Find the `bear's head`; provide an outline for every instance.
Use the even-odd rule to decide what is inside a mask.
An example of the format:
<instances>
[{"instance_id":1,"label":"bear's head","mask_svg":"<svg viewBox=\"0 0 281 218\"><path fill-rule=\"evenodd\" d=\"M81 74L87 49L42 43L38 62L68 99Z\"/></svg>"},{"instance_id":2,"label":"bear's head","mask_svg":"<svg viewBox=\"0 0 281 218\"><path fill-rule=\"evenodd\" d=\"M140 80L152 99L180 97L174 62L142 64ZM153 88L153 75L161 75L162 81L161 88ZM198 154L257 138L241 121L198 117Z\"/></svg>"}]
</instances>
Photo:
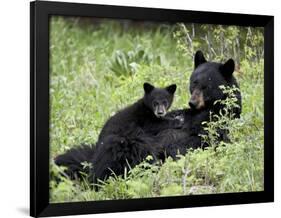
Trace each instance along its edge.
<instances>
[{"instance_id":1,"label":"bear's head","mask_svg":"<svg viewBox=\"0 0 281 218\"><path fill-rule=\"evenodd\" d=\"M173 84L164 88L157 88L152 85L148 83L144 83L143 87L145 92L144 97L144 103L154 114L157 118L160 118L165 116L173 101L174 94L176 90L177 86Z\"/></svg>"},{"instance_id":2,"label":"bear's head","mask_svg":"<svg viewBox=\"0 0 281 218\"><path fill-rule=\"evenodd\" d=\"M235 86L238 88L237 82L233 75L234 70L235 66L233 59L229 59L224 63L211 62L207 61L201 51L197 51L195 55L194 62L194 70L190 78L190 88L191 97L189 102L189 106L193 109L197 110L201 110L205 108L213 107L215 101L225 99L226 97L222 91L220 87L221 85L228 86ZM238 100L238 104L239 104L241 108L241 97L240 92L237 92L236 96Z\"/></svg>"}]
</instances>

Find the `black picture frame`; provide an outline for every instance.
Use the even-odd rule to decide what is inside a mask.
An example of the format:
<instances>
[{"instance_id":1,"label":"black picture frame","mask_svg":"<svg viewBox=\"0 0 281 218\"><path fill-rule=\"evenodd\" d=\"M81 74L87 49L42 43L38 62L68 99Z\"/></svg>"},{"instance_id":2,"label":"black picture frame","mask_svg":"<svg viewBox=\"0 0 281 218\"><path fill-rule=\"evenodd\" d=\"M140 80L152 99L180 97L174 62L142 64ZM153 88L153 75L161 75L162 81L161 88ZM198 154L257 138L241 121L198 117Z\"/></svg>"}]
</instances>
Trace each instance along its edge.
<instances>
[{"instance_id":1,"label":"black picture frame","mask_svg":"<svg viewBox=\"0 0 281 218\"><path fill-rule=\"evenodd\" d=\"M237 14L193 11L131 7L70 3L54 2L36 1L30 3L30 96L31 101L30 108L30 208L30 216L51 216L81 214L112 212L147 210L192 207L267 202L273 202L274 198L274 99L274 21L274 16ZM55 15L89 17L94 16L94 17L118 19L123 18L135 20L160 21L171 22L188 22L210 24L215 24L264 27L264 101L264 186L264 191L256 192L233 193L202 195L152 198L139 199L115 200L69 203L49 203L49 84L49 16Z\"/></svg>"}]
</instances>

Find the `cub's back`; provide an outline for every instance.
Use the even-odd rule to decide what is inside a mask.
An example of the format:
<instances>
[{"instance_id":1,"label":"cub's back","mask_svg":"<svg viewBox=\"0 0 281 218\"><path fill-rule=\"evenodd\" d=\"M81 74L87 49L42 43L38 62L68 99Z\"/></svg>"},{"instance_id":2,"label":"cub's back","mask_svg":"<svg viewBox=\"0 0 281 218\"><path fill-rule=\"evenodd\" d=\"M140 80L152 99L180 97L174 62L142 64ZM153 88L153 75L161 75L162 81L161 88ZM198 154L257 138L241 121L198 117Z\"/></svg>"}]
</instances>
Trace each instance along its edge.
<instances>
[{"instance_id":1,"label":"cub's back","mask_svg":"<svg viewBox=\"0 0 281 218\"><path fill-rule=\"evenodd\" d=\"M138 127L140 122L143 117L140 113L142 110L146 110L142 105L142 100L140 100L135 103L119 111L114 115L108 119L100 133L99 139L101 139L105 136L112 134L120 135L121 134L126 134L127 131L137 128Z\"/></svg>"}]
</instances>

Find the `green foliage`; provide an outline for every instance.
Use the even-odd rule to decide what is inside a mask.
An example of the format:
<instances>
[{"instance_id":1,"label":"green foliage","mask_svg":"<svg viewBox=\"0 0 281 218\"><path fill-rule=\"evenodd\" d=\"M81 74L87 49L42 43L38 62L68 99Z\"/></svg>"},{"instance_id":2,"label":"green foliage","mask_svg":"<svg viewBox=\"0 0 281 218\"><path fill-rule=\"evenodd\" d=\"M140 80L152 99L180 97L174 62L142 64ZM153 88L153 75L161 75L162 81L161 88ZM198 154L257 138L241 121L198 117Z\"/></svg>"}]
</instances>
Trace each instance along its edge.
<instances>
[{"instance_id":1,"label":"green foliage","mask_svg":"<svg viewBox=\"0 0 281 218\"><path fill-rule=\"evenodd\" d=\"M185 108L189 98L187 88L190 75L193 69L193 62L192 58L196 49L201 49L213 60L224 60L233 57L239 65L239 70L235 73L240 85L242 96L242 114L240 119L232 119L231 110L225 111L204 126L209 134L201 137L212 145L206 150L199 149L191 150L185 155L174 161L169 157L165 163L149 164L148 159L132 169L125 169L125 177L113 176L108 180L100 184L97 192L85 179L81 181L69 179L64 173L64 169L50 162L50 202L66 202L167 196L178 195L253 191L263 191L263 132L264 128L263 113L263 41L261 28L232 27L192 24L184 24L170 25L145 23L141 26L127 21L118 22L107 20L91 21L87 22L82 19L52 17L50 25L51 34L50 47L50 100L51 105L50 116L50 152L51 159L71 148L82 143L95 143L105 121L118 110L134 102L143 95L143 82L150 82L158 86L165 86L175 82L178 87L172 109ZM216 132L217 127L228 128L231 143L218 143ZM235 106L236 100L233 96L235 89L222 87L229 97L221 103L229 107ZM92 167L85 162L84 167ZM185 38L188 34L191 40Z\"/></svg>"},{"instance_id":2,"label":"green foliage","mask_svg":"<svg viewBox=\"0 0 281 218\"><path fill-rule=\"evenodd\" d=\"M210 145L216 146L217 142L221 139L219 139L220 135L218 131L219 130L223 130L232 135L234 131L237 126L232 123L237 121L233 118L235 118L235 114L233 113L233 109L237 108L241 108L240 107L238 103L238 99L236 98L236 94L239 90L240 89L235 86L229 87L225 87L223 85L219 87L225 95L228 98L224 99L218 100L214 102L215 106L217 104L219 104L225 107L218 113L220 114L212 114L212 112L210 112L210 120L207 122L202 122L204 129L208 134L204 135L201 135L203 143L204 142L205 142Z\"/></svg>"},{"instance_id":3,"label":"green foliage","mask_svg":"<svg viewBox=\"0 0 281 218\"><path fill-rule=\"evenodd\" d=\"M136 73L137 69L140 65L141 64L147 65L149 66L152 61L152 56L138 45L135 49L126 53L122 51L118 50L114 53L114 57L110 64L111 65L110 69L118 76L130 76L135 73Z\"/></svg>"}]
</instances>

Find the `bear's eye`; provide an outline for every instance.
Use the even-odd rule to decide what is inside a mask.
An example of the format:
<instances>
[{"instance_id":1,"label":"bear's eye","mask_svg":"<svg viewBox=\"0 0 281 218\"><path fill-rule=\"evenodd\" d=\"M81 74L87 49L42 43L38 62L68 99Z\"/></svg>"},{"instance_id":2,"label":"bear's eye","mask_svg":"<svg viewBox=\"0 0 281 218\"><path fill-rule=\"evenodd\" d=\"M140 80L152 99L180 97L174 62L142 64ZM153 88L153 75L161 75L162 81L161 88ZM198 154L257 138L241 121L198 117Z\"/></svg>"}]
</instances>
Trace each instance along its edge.
<instances>
[{"instance_id":1,"label":"bear's eye","mask_svg":"<svg viewBox=\"0 0 281 218\"><path fill-rule=\"evenodd\" d=\"M207 87L208 86L202 86L202 90L205 90Z\"/></svg>"},{"instance_id":2,"label":"bear's eye","mask_svg":"<svg viewBox=\"0 0 281 218\"><path fill-rule=\"evenodd\" d=\"M158 102L154 101L153 103L153 107L156 107L160 104Z\"/></svg>"},{"instance_id":3,"label":"bear's eye","mask_svg":"<svg viewBox=\"0 0 281 218\"><path fill-rule=\"evenodd\" d=\"M166 107L168 106L168 104L167 100L165 100L161 103Z\"/></svg>"}]
</instances>

